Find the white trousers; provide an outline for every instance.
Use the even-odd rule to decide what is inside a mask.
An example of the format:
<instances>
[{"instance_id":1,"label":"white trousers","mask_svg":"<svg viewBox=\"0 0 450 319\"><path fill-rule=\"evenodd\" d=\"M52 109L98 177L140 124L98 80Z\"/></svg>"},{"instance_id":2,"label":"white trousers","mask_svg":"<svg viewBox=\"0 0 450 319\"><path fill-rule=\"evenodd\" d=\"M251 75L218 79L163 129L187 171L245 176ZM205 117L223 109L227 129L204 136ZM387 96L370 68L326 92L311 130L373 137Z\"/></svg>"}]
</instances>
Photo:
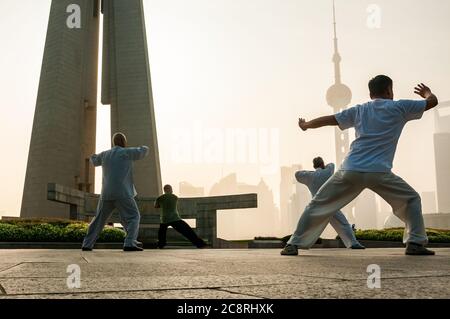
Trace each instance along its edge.
<instances>
[{"instance_id":1,"label":"white trousers","mask_svg":"<svg viewBox=\"0 0 450 319\"><path fill-rule=\"evenodd\" d=\"M90 224L86 235L83 242L83 247L89 248L93 248L98 237L115 208L119 211L121 222L126 232L126 237L123 245L129 247L136 246L139 228L140 219L140 215L138 207L134 198L124 198L126 199L114 200L104 200L100 199L98 203L96 215Z\"/></svg>"},{"instance_id":2,"label":"white trousers","mask_svg":"<svg viewBox=\"0 0 450 319\"><path fill-rule=\"evenodd\" d=\"M354 199L366 188L370 189L380 196L390 204L395 215L405 223L405 230L403 240L404 243L412 242L419 244L426 244L428 240L425 230L421 208L421 200L419 194L401 178L392 173L367 173L351 171L345 171L339 170L323 185L305 209L299 221L295 232L287 243L294 245L302 249L309 249L317 240L335 213Z\"/></svg>"},{"instance_id":3,"label":"white trousers","mask_svg":"<svg viewBox=\"0 0 450 319\"><path fill-rule=\"evenodd\" d=\"M349 248L353 245L359 243L356 239L354 232L352 228L344 214L339 210L331 217L329 221L331 225L335 230L339 236L346 247Z\"/></svg>"}]
</instances>

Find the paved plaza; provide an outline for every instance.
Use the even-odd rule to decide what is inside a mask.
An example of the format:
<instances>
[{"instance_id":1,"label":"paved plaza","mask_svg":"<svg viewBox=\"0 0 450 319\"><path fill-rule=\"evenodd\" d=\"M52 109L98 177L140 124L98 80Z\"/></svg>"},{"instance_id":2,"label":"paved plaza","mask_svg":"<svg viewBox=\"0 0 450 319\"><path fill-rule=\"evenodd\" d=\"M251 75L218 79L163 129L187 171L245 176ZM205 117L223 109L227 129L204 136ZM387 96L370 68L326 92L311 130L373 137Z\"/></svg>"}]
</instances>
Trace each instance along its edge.
<instances>
[{"instance_id":1,"label":"paved plaza","mask_svg":"<svg viewBox=\"0 0 450 319\"><path fill-rule=\"evenodd\" d=\"M139 253L126 253L119 250L98 250L91 252L82 252L78 250L0 250L0 298L198 298L450 298L450 248L438 248L436 256L422 257L405 256L402 248L356 250L341 249L314 249L302 252L296 257L279 256L279 249L179 249L149 250ZM381 272L381 288L369 289L367 285L367 267L372 264L380 265ZM69 265L79 265L81 272L81 288L69 288L67 282Z\"/></svg>"}]
</instances>

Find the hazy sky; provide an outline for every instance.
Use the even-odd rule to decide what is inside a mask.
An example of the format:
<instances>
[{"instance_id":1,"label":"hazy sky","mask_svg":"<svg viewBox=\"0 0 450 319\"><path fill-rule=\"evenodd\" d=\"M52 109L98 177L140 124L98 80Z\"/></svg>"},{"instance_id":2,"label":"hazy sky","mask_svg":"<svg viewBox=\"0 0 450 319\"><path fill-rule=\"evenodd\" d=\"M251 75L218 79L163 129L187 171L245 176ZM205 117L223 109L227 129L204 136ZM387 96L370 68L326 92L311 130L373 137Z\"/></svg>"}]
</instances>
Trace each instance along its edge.
<instances>
[{"instance_id":1,"label":"hazy sky","mask_svg":"<svg viewBox=\"0 0 450 319\"><path fill-rule=\"evenodd\" d=\"M332 109L326 105L325 92L333 82L331 0L144 0L163 181L178 186L178 182L186 180L207 189L221 177L231 172L237 172L240 181L255 184L263 177L278 195L279 166L300 163L309 168L311 158L321 154L326 160L334 160L334 140L332 127L304 133L297 128L297 117L309 118L330 113ZM411 90L417 82L428 83L441 100L450 100L450 0L369 0L336 0L343 81L353 90L353 105L367 100L367 80L376 74L385 73L394 78L396 98L415 98ZM0 120L1 171L0 214L19 215L20 205L50 4L50 0L0 0L0 92L2 113ZM429 191L435 188L433 144L433 114L429 113L421 120L407 125L399 144L394 170L420 191ZM256 134L258 143L249 147L257 155L241 158L246 164L233 163L235 144L221 152L216 148L227 135L238 133ZM109 146L108 107L102 105L99 109L97 149L102 150ZM369 4L376 4L381 10L380 28L370 28L367 23ZM208 136L200 146L197 142L202 134Z\"/></svg>"}]
</instances>

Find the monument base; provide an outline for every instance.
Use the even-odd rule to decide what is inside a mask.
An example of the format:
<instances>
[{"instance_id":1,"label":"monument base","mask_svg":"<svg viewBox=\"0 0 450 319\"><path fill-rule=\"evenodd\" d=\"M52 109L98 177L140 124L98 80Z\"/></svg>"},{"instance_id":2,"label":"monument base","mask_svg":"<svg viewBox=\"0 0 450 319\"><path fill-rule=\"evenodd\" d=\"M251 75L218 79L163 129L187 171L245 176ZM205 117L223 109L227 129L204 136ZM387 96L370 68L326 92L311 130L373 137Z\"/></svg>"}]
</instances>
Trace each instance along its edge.
<instances>
[{"instance_id":1,"label":"monument base","mask_svg":"<svg viewBox=\"0 0 450 319\"><path fill-rule=\"evenodd\" d=\"M185 198L179 198L178 208L181 218L195 220L195 230L198 236L206 241L212 248L220 248L226 246L223 239L217 238L217 210L223 210L249 208L257 208L257 194L251 193L249 194L205 197ZM47 190L47 199L52 201L70 205L71 219L78 220L89 221L95 216L99 195L85 192L53 183L49 183ZM139 234L139 240L143 242L157 241L157 234L160 221L160 210L153 207L156 198L144 198L138 197L136 199L141 215L141 222ZM172 239L178 241L183 239L180 235L173 230L169 229L167 238L169 243ZM108 222L111 223L120 223L119 213L115 210Z\"/></svg>"}]
</instances>

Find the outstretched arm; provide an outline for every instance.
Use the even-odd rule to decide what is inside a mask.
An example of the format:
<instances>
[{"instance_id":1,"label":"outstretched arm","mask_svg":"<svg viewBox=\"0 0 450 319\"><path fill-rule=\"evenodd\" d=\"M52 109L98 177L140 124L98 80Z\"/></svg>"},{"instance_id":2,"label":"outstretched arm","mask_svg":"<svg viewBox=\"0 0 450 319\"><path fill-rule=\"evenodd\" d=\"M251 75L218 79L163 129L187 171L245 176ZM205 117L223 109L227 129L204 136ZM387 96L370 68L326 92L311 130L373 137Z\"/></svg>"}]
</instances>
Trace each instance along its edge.
<instances>
[{"instance_id":1,"label":"outstretched arm","mask_svg":"<svg viewBox=\"0 0 450 319\"><path fill-rule=\"evenodd\" d=\"M133 147L127 148L128 155L129 155L132 160L140 160L147 156L149 152L149 148L146 146L141 146L139 147Z\"/></svg>"},{"instance_id":2,"label":"outstretched arm","mask_svg":"<svg viewBox=\"0 0 450 319\"><path fill-rule=\"evenodd\" d=\"M431 89L422 83L417 85L414 89L414 93L415 93L426 99L427 105L425 109L425 111L427 111L433 108L438 105L438 100L436 96L431 92Z\"/></svg>"},{"instance_id":3,"label":"outstretched arm","mask_svg":"<svg viewBox=\"0 0 450 319\"><path fill-rule=\"evenodd\" d=\"M333 174L335 169L335 165L334 163L330 163L326 165L325 168L326 169L330 171L331 173L332 174Z\"/></svg>"},{"instance_id":4,"label":"outstretched arm","mask_svg":"<svg viewBox=\"0 0 450 319\"><path fill-rule=\"evenodd\" d=\"M298 171L295 173L295 177L298 182L303 184L308 185L309 184L314 173L314 172L303 170L302 171Z\"/></svg>"},{"instance_id":5,"label":"outstretched arm","mask_svg":"<svg viewBox=\"0 0 450 319\"><path fill-rule=\"evenodd\" d=\"M325 126L335 126L339 125L334 115L328 115L330 116L326 116L320 117L310 121L309 121L304 120L306 119L300 118L298 123L300 128L304 131L308 129L312 129L319 128Z\"/></svg>"},{"instance_id":6,"label":"outstretched arm","mask_svg":"<svg viewBox=\"0 0 450 319\"><path fill-rule=\"evenodd\" d=\"M101 154L95 154L90 157L91 163L96 167L101 166L102 164L102 157L103 153L99 153Z\"/></svg>"}]
</instances>

